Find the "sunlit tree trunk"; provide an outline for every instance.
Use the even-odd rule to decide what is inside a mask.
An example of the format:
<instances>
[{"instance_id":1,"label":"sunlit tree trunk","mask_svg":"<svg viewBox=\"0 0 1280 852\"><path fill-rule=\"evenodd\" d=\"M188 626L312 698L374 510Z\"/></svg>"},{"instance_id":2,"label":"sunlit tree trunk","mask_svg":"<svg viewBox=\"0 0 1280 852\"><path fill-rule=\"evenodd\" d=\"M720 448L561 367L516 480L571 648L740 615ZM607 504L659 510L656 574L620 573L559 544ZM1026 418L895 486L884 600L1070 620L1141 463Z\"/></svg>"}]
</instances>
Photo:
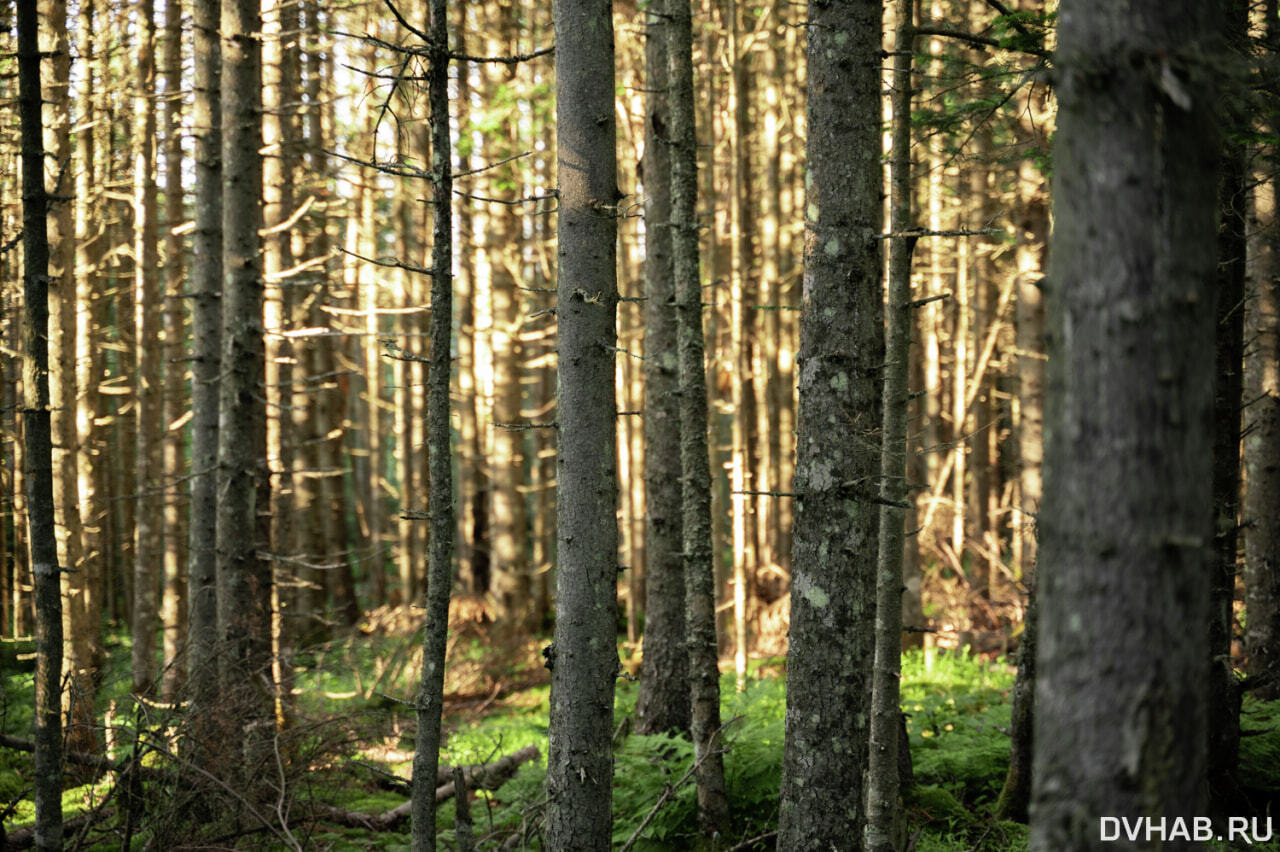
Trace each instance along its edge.
<instances>
[{"instance_id":1,"label":"sunlit tree trunk","mask_svg":"<svg viewBox=\"0 0 1280 852\"><path fill-rule=\"evenodd\" d=\"M164 379L162 411L162 468L164 481L162 513L163 559L163 592L161 614L163 629L163 654L162 697L172 702L186 680L187 590L183 521L184 491L179 484L184 473L183 432L178 425L186 408L184 397L185 350L184 329L185 303L182 292L185 273L185 259L181 226L185 218L182 173L183 162L181 113L182 101L182 17L184 10L182 0L166 0L163 57L164 94L165 244L163 302Z\"/></svg>"},{"instance_id":2,"label":"sunlit tree trunk","mask_svg":"<svg viewBox=\"0 0 1280 852\"><path fill-rule=\"evenodd\" d=\"M133 533L134 549L132 628L132 677L134 694L149 696L155 685L160 568L163 556L161 440L161 365L158 212L158 189L156 181L156 33L154 0L140 0L134 100L134 283L133 287L134 361L137 370L133 377L137 476Z\"/></svg>"}]
</instances>

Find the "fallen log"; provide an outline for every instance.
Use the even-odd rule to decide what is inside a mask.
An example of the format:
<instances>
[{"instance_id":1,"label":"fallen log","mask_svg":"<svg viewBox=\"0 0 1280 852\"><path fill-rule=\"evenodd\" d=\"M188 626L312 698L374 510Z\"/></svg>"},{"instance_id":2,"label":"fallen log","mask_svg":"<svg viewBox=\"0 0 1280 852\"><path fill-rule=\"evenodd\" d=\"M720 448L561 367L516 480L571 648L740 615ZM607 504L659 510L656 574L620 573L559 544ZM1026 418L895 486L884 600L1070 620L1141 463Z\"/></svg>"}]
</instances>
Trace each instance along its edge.
<instances>
[{"instance_id":1,"label":"fallen log","mask_svg":"<svg viewBox=\"0 0 1280 852\"><path fill-rule=\"evenodd\" d=\"M536 746L530 745L488 764L471 765L461 769L466 790L481 789L495 790L516 774L519 767L524 763L539 758L540 752ZM317 807L315 814L326 821L349 827L378 831L393 830L409 817L411 802L407 801L401 805L379 814L367 814L326 805ZM437 803L444 802L455 795L455 783L451 780L436 787L435 798Z\"/></svg>"}]
</instances>

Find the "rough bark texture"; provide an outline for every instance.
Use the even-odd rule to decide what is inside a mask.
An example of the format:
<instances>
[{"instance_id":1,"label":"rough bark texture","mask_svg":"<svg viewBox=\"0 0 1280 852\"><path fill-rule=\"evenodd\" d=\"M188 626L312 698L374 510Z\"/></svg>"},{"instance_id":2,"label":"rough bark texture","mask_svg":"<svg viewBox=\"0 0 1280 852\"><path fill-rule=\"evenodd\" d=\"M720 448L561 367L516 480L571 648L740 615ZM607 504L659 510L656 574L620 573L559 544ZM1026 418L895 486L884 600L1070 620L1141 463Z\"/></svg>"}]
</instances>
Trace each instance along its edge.
<instances>
[{"instance_id":1,"label":"rough bark texture","mask_svg":"<svg viewBox=\"0 0 1280 852\"><path fill-rule=\"evenodd\" d=\"M652 9L646 19L646 109L643 169L646 233L645 279L646 283L644 361L645 387L644 412L646 518L645 523L645 619L639 692L636 707L635 732L647 734L690 729L690 691L687 648L681 508L680 426L677 390L679 369L673 270L670 184L671 150L666 16Z\"/></svg>"},{"instance_id":2,"label":"rough bark texture","mask_svg":"<svg viewBox=\"0 0 1280 852\"><path fill-rule=\"evenodd\" d=\"M260 248L262 167L261 160L261 31L258 0L232 0L222 5L222 36L223 200L222 367L219 404L217 526L218 634L222 700L231 724L252 737L264 735L260 722L269 716L269 692L262 685L270 663L270 568L263 556L269 547L264 522L269 518L261 499L261 485L266 482L263 319L263 285ZM256 753L256 744L245 743L246 755Z\"/></svg>"},{"instance_id":3,"label":"rough bark texture","mask_svg":"<svg viewBox=\"0 0 1280 852\"><path fill-rule=\"evenodd\" d=\"M195 0L193 7L193 32L195 47L193 118L196 174L191 288L192 300L192 416L188 590L189 624L187 647L191 707L193 755L199 764L210 741L205 724L208 709L216 697L217 589L216 553L218 413L221 357L222 200L220 77L221 50L217 32L220 18L220 0Z\"/></svg>"},{"instance_id":4,"label":"rough bark texture","mask_svg":"<svg viewBox=\"0 0 1280 852\"><path fill-rule=\"evenodd\" d=\"M62 850L62 731L60 708L63 644L61 598L54 512L48 345L49 305L49 252L47 215L51 204L45 184L40 50L37 42L37 0L17 0L19 86L19 115L22 153L23 279L24 315L22 325L23 369L22 418L29 545L35 589L36 655L34 734L35 805L36 809L35 849Z\"/></svg>"},{"instance_id":5,"label":"rough bark texture","mask_svg":"<svg viewBox=\"0 0 1280 852\"><path fill-rule=\"evenodd\" d=\"M667 4L671 134L674 142L671 153L672 254L678 313L678 344L683 556L686 594L687 644L691 690L691 730L697 764L696 778L700 830L708 837L728 832L729 816L722 753L714 562L712 539L710 462L707 443L708 423L702 289L698 247L697 190L697 144L692 57L692 20L689 0L669 0Z\"/></svg>"},{"instance_id":6,"label":"rough bark texture","mask_svg":"<svg viewBox=\"0 0 1280 852\"><path fill-rule=\"evenodd\" d=\"M1061 7L1058 59L1059 130L1055 142L1055 242L1049 294L1050 362L1046 418L1045 493L1040 522L1040 630L1037 675L1031 849L1058 852L1099 848L1100 816L1161 818L1204 813L1206 785L1206 695L1205 660L1209 564L1213 550L1212 442L1215 238L1213 199L1220 152L1211 84L1215 10L1211 4L1154 0L1122 6L1098 0L1067 0ZM1160 848L1191 848L1192 843L1171 840ZM1155 848L1142 839L1116 848Z\"/></svg>"},{"instance_id":7,"label":"rough bark texture","mask_svg":"<svg viewBox=\"0 0 1280 852\"><path fill-rule=\"evenodd\" d=\"M430 510L426 599L427 607L422 676L417 705L418 732L413 763L414 787L411 808L413 820L412 845L415 852L435 849L435 783L439 762L453 552L456 527L451 465L449 388L452 322L452 209L451 146L449 133L448 58L449 47L446 0L432 0L429 7L430 63L428 94L432 124L431 147L433 240L431 281L430 360L427 366L427 431Z\"/></svg>"},{"instance_id":8,"label":"rough bark texture","mask_svg":"<svg viewBox=\"0 0 1280 852\"><path fill-rule=\"evenodd\" d=\"M901 847L899 770L900 686L902 644L905 529L904 509L909 507L907 483L908 386L912 320L910 267L915 238L895 238L890 241L888 301L887 305L880 493L881 499L876 591L877 600L874 677L870 735L867 850L890 852ZM898 0L895 7L896 25L892 88L891 214L890 231L898 234L911 227L910 123L913 10L911 0Z\"/></svg>"},{"instance_id":9,"label":"rough bark texture","mask_svg":"<svg viewBox=\"0 0 1280 852\"><path fill-rule=\"evenodd\" d=\"M560 188L557 307L558 324L558 456L556 615L554 642L547 659L552 669L547 791L549 799L545 835L548 848L560 850L597 850L609 847L611 832L612 731L614 684L616 675L617 475L615 394L617 198L614 101L614 54L611 4L605 0L559 0L555 7L558 175Z\"/></svg>"},{"instance_id":10,"label":"rough bark texture","mask_svg":"<svg viewBox=\"0 0 1280 852\"><path fill-rule=\"evenodd\" d=\"M880 465L880 398L884 358L880 240L881 221L880 100L881 4L874 0L810 3L808 57L809 80L805 265L801 325L797 459L793 490L798 494L793 547L789 673L778 848L784 850L844 849L861 840L865 823L863 774L866 770L873 652Z\"/></svg>"},{"instance_id":11,"label":"rough bark texture","mask_svg":"<svg viewBox=\"0 0 1280 852\"><path fill-rule=\"evenodd\" d=\"M40 4L40 14L52 70L44 94L44 132L46 156L61 184L53 187L53 195L63 197L50 205L48 224L51 263L49 297L50 316L49 359L54 370L50 385L56 524L60 564L72 570L61 575L63 631L65 638L63 667L68 677L62 698L68 748L89 752L98 751L93 719L94 685L91 640L87 608L90 586L84 554L77 462L79 453L77 429L77 376L75 365L77 342L75 262L77 245L72 202L64 197L72 194L71 104L69 87L71 55L67 26L67 10L65 0L46 0Z\"/></svg>"}]
</instances>

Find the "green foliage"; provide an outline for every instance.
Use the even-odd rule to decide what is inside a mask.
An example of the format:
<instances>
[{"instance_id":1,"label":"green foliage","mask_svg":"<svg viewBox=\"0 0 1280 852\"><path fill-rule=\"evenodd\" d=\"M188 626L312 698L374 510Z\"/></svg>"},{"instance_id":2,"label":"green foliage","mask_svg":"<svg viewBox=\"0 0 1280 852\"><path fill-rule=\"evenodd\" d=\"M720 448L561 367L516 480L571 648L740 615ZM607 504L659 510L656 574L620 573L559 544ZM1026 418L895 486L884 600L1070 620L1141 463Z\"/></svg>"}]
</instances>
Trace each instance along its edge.
<instances>
[{"instance_id":1,"label":"green foliage","mask_svg":"<svg viewBox=\"0 0 1280 852\"><path fill-rule=\"evenodd\" d=\"M1261 701L1252 695L1245 695L1241 712L1240 771L1240 781L1246 787L1273 794L1280 793L1280 701Z\"/></svg>"}]
</instances>

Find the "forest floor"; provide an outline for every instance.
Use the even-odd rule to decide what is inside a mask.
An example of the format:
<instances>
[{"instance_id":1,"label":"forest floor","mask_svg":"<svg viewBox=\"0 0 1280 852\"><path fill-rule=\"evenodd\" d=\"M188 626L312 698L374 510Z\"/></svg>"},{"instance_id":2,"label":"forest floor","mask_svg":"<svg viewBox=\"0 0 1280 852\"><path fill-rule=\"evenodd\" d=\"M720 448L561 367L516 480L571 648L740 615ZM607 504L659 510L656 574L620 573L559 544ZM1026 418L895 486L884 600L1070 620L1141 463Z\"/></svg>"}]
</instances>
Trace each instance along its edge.
<instances>
[{"instance_id":1,"label":"forest floor","mask_svg":"<svg viewBox=\"0 0 1280 852\"><path fill-rule=\"evenodd\" d=\"M281 758L270 784L277 794L262 820L195 831L182 812L181 772L143 774L128 806L115 778L82 779L63 796L67 818L98 809L100 819L68 832L68 849L203 849L408 850L409 826L405 819L380 828L366 827L405 803L413 749L414 713L411 704L421 664L419 637L396 612L382 611L367 616L358 634L292 655L293 705L287 728L275 743ZM722 717L730 722L725 768L735 823L732 835L713 844L696 838L696 794L691 782L678 785L692 761L692 746L680 738L629 734L638 684L619 679L615 712L614 849L649 850L771 850L783 742L785 658L755 659L740 684L731 672L722 679ZM917 787L907 796L907 830L913 852L1024 850L1027 827L990 816L1008 764L1010 699L1015 669L1005 660L981 661L965 653L909 653L904 660L903 699ZM498 789L477 791L468 798L476 849L539 849L549 688L539 652L547 639L507 637L472 619L453 632L449 653L443 764L487 764L532 745L539 753ZM110 669L98 693L99 719L116 761L143 745L145 767L178 766L181 713L155 704L139 709L128 695L128 671ZM1280 702L1265 704L1246 698L1242 744L1241 776L1245 786L1273 797L1280 791ZM30 644L6 642L0 653L4 689L0 701L0 733L30 737L32 675L22 659ZM11 835L33 822L30 754L0 748L0 812ZM439 806L440 849L458 848L453 800ZM127 648L114 647L109 658L127 667ZM1280 838L1248 848L1280 850Z\"/></svg>"}]
</instances>

